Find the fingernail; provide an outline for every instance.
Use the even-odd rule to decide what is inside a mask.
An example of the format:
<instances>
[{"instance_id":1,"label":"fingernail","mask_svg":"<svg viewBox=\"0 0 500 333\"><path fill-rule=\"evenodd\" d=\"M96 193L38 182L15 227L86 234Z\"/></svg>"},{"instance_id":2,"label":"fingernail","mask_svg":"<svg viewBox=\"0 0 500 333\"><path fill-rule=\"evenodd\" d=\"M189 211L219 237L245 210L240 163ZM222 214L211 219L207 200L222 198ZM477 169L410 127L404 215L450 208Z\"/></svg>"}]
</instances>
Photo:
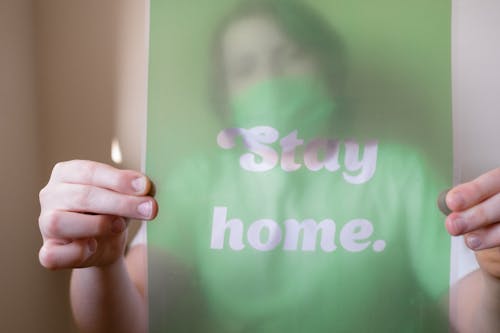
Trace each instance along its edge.
<instances>
[{"instance_id":1,"label":"fingernail","mask_svg":"<svg viewBox=\"0 0 500 333\"><path fill-rule=\"evenodd\" d=\"M120 217L120 218L115 219L112 223L112 225L111 229L113 233L118 234L122 233L125 229L126 225L124 219Z\"/></svg>"},{"instance_id":2,"label":"fingernail","mask_svg":"<svg viewBox=\"0 0 500 333\"><path fill-rule=\"evenodd\" d=\"M135 192L142 193L145 191L146 187L146 182L147 184L145 177L140 177L133 180L132 179L131 185Z\"/></svg>"},{"instance_id":3,"label":"fingernail","mask_svg":"<svg viewBox=\"0 0 500 333\"><path fill-rule=\"evenodd\" d=\"M478 236L472 235L470 235L466 237L466 243L469 248L473 250L474 250L478 249L481 245L481 241Z\"/></svg>"},{"instance_id":4,"label":"fingernail","mask_svg":"<svg viewBox=\"0 0 500 333\"><path fill-rule=\"evenodd\" d=\"M90 238L88 242L88 249L91 254L95 253L97 249L97 242L95 238Z\"/></svg>"},{"instance_id":5,"label":"fingernail","mask_svg":"<svg viewBox=\"0 0 500 333\"><path fill-rule=\"evenodd\" d=\"M151 201L147 201L138 205L137 210L143 217L148 218L151 216L152 212L152 203Z\"/></svg>"},{"instance_id":6,"label":"fingernail","mask_svg":"<svg viewBox=\"0 0 500 333\"><path fill-rule=\"evenodd\" d=\"M447 206L454 210L456 210L461 208L465 205L465 201L462 194L459 192L452 192L447 195L446 200Z\"/></svg>"}]
</instances>

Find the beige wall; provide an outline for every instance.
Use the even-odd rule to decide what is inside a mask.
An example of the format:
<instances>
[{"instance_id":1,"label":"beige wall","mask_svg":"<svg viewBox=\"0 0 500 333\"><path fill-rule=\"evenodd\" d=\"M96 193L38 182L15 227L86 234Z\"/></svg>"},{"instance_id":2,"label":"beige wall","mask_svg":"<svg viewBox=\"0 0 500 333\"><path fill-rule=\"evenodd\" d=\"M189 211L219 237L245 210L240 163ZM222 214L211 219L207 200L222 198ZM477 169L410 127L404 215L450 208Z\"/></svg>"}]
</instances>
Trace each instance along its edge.
<instances>
[{"instance_id":1,"label":"beige wall","mask_svg":"<svg viewBox=\"0 0 500 333\"><path fill-rule=\"evenodd\" d=\"M39 110L43 116L40 122L43 137L42 152L46 166L51 166L58 161L77 158L82 159L91 159L110 163L109 146L113 132L113 115L116 108L116 25L118 1L102 1L97 0L79 1L55 0L35 1L38 63ZM47 176L47 169L44 169L44 176Z\"/></svg>"},{"instance_id":2,"label":"beige wall","mask_svg":"<svg viewBox=\"0 0 500 333\"><path fill-rule=\"evenodd\" d=\"M0 169L0 210L2 217L0 224L2 238L1 247L1 257L2 267L0 275L1 296L0 301L0 332L67 332L69 320L64 294L57 285L64 280L47 272L38 265L36 248L41 244L36 222L38 211L37 195L41 182L40 174L41 157L39 153L40 141L39 123L40 115L37 111L35 84L35 56L34 15L32 2L28 0L1 0L0 5L0 154L1 158Z\"/></svg>"},{"instance_id":3,"label":"beige wall","mask_svg":"<svg viewBox=\"0 0 500 333\"><path fill-rule=\"evenodd\" d=\"M490 169L500 166L500 132L498 128L500 120L500 48L498 33L500 29L500 0L453 0L452 51L453 86L454 165L455 181L459 183L469 180ZM462 237L457 237L452 239L451 278L452 283L475 267L473 254L464 244ZM456 288L451 295L451 316L461 316L452 305L461 300L462 291Z\"/></svg>"},{"instance_id":4,"label":"beige wall","mask_svg":"<svg viewBox=\"0 0 500 333\"><path fill-rule=\"evenodd\" d=\"M500 166L500 133L499 129L500 119L500 44L499 36L500 28L500 0L453 0L453 36L452 40L453 80L454 135L456 179L460 182L470 179L489 169Z\"/></svg>"}]
</instances>

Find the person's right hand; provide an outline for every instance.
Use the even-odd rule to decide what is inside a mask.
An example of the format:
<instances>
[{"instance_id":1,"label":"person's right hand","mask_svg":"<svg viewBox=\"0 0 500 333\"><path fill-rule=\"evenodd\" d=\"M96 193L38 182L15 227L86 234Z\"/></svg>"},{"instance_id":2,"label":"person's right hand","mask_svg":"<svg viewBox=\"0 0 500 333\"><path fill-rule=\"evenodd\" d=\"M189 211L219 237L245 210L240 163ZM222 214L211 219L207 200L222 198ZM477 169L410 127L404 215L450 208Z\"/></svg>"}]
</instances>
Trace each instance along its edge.
<instances>
[{"instance_id":1,"label":"person's right hand","mask_svg":"<svg viewBox=\"0 0 500 333\"><path fill-rule=\"evenodd\" d=\"M127 238L127 225L126 218L145 220L152 220L157 215L157 204L153 197L148 196L151 186L150 180L142 174L135 171L117 169L107 165L90 161L75 160L56 164L48 183L40 192L41 213L39 219L39 226L44 241L39 253L40 264L49 269L78 268L96 266L105 266L113 263L123 256Z\"/></svg>"}]
</instances>

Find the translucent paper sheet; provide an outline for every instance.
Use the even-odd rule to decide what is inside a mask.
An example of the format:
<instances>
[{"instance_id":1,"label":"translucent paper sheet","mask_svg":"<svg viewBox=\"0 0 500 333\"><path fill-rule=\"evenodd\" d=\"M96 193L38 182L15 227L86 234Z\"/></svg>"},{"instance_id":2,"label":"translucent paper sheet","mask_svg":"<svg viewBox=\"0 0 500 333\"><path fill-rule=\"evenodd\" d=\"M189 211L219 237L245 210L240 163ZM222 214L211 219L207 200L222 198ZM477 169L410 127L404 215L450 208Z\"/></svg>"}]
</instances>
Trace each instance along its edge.
<instances>
[{"instance_id":1,"label":"translucent paper sheet","mask_svg":"<svg viewBox=\"0 0 500 333\"><path fill-rule=\"evenodd\" d=\"M269 0L238 1L232 0L202 2L151 0L147 172L156 184L160 213L156 221L148 225L148 261L150 332L446 332L448 328L448 307L450 240L435 202L439 192L452 184L450 37L450 2L430 0L405 2L398 0L358 1L347 0L303 1Z\"/></svg>"}]
</instances>

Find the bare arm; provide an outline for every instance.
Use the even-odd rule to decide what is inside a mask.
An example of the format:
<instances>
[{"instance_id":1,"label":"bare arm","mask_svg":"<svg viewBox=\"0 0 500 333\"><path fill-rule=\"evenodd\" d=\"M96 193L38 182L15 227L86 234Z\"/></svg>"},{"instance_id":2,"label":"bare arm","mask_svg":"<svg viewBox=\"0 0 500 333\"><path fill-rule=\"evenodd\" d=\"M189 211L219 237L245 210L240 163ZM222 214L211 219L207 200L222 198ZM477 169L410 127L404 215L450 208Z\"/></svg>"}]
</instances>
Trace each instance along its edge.
<instances>
[{"instance_id":1,"label":"bare arm","mask_svg":"<svg viewBox=\"0 0 500 333\"><path fill-rule=\"evenodd\" d=\"M480 332L498 332L500 325L500 313L498 312L500 308L500 291L498 282L488 281L489 277L480 269L466 276L455 286L453 291L456 301L456 312L452 312L451 319L459 333Z\"/></svg>"},{"instance_id":2,"label":"bare arm","mask_svg":"<svg viewBox=\"0 0 500 333\"><path fill-rule=\"evenodd\" d=\"M50 269L73 268L71 283L71 302L75 319L82 332L145 332L147 328L147 311L145 297L146 251L145 246L136 246L124 257L127 234L125 218L131 218L148 220L154 218L157 212L157 205L155 200L147 194L151 185L148 179L143 175L134 171L119 170L103 164L87 161L71 161L57 164L49 182L40 194L41 212L39 220L40 229L44 242L39 254L41 264Z\"/></svg>"},{"instance_id":3,"label":"bare arm","mask_svg":"<svg viewBox=\"0 0 500 333\"><path fill-rule=\"evenodd\" d=\"M126 258L121 258L109 266L74 269L72 273L71 284L71 302L74 316L79 328L85 332L109 332L138 333L147 332L147 304L144 285L146 268L144 260L145 252L145 245L138 245L131 249Z\"/></svg>"}]
</instances>

